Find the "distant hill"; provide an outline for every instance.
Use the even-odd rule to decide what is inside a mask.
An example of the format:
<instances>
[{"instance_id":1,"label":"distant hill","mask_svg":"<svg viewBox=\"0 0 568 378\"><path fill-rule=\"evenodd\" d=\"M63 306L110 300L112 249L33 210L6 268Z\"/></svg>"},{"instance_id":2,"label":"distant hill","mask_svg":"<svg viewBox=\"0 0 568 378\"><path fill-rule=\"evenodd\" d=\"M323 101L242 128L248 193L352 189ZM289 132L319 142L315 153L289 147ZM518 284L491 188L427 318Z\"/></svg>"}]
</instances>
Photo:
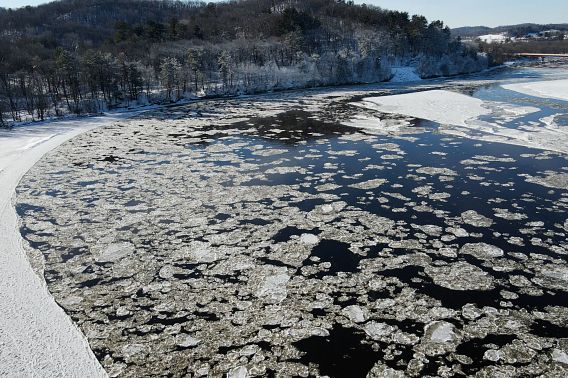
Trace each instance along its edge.
<instances>
[{"instance_id":1,"label":"distant hill","mask_svg":"<svg viewBox=\"0 0 568 378\"><path fill-rule=\"evenodd\" d=\"M467 27L461 27L452 29L451 31L454 36L467 37L475 37L486 34L490 34L493 32L493 28L488 27L484 26L469 26Z\"/></svg>"},{"instance_id":2,"label":"distant hill","mask_svg":"<svg viewBox=\"0 0 568 378\"><path fill-rule=\"evenodd\" d=\"M492 28L484 26L462 27L452 29L452 35L462 37L477 37L482 35L506 33L513 37L521 37L531 33L537 33L549 30L555 30L568 31L568 23L562 24L537 24L527 23L523 24L502 26Z\"/></svg>"}]
</instances>

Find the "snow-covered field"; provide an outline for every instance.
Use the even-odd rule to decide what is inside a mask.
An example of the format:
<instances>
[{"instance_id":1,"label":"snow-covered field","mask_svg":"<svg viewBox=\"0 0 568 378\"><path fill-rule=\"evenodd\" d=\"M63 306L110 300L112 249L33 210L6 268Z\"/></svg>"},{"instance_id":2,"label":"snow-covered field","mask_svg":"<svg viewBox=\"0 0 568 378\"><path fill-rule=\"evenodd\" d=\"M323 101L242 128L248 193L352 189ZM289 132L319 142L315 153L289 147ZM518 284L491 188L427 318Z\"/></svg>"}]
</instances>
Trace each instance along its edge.
<instances>
[{"instance_id":1,"label":"snow-covered field","mask_svg":"<svg viewBox=\"0 0 568 378\"><path fill-rule=\"evenodd\" d=\"M478 39L486 43L502 43L506 41L507 40L507 36L503 34L486 34L488 35L483 35L478 37Z\"/></svg>"},{"instance_id":2,"label":"snow-covered field","mask_svg":"<svg viewBox=\"0 0 568 378\"><path fill-rule=\"evenodd\" d=\"M34 272L26 256L13 201L16 186L24 174L44 155L66 141L82 133L128 117L129 113L51 122L19 127L12 130L0 130L0 313L0 376L11 377L102 377L107 376L90 349L86 339L75 325L54 300L47 289L44 280Z\"/></svg>"},{"instance_id":3,"label":"snow-covered field","mask_svg":"<svg viewBox=\"0 0 568 378\"><path fill-rule=\"evenodd\" d=\"M548 98L568 101L568 80L553 80L549 81L544 81L523 83L519 83L504 85L503 88L536 97Z\"/></svg>"}]
</instances>

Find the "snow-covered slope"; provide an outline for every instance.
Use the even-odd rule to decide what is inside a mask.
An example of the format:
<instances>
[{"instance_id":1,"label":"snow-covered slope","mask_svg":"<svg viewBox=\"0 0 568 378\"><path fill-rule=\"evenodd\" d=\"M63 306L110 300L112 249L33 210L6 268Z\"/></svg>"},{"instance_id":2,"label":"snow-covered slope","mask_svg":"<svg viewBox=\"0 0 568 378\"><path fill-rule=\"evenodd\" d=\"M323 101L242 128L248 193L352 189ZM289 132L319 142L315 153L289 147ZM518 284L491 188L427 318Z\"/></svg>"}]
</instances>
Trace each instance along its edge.
<instances>
[{"instance_id":1,"label":"snow-covered slope","mask_svg":"<svg viewBox=\"0 0 568 378\"><path fill-rule=\"evenodd\" d=\"M403 67L393 67L391 70L393 76L389 82L411 82L418 81L422 80L414 67L405 66Z\"/></svg>"}]
</instances>

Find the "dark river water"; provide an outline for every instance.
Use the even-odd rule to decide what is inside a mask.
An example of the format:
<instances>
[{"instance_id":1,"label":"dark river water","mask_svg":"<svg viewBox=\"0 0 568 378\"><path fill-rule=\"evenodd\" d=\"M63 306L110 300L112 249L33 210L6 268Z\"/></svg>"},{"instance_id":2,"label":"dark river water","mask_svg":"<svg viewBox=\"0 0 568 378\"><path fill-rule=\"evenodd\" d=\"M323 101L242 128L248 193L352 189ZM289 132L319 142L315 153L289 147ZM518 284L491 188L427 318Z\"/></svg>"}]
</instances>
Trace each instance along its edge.
<instances>
[{"instance_id":1,"label":"dark river water","mask_svg":"<svg viewBox=\"0 0 568 378\"><path fill-rule=\"evenodd\" d=\"M434 89L456 91L488 102L536 108L532 113L505 118L494 112L479 121L515 130L547 126L543 119L553 118L557 129L568 128L568 102L529 96L501 88L504 83L568 78L567 67L548 65L537 67L512 67L461 79L429 81L409 86L388 85L286 93L249 98L208 101L156 111L79 136L45 157L25 177L18 188L17 208L31 252L40 250L45 261L44 275L53 296L85 333L97 357L111 376L273 376L388 377L409 376L565 376L568 371L568 213L568 157L562 153L491 141L484 136L459 137L445 131L437 122L377 113L376 117L405 125L396 131L344 126L355 116L372 112L353 105L365 97Z\"/></svg>"}]
</instances>

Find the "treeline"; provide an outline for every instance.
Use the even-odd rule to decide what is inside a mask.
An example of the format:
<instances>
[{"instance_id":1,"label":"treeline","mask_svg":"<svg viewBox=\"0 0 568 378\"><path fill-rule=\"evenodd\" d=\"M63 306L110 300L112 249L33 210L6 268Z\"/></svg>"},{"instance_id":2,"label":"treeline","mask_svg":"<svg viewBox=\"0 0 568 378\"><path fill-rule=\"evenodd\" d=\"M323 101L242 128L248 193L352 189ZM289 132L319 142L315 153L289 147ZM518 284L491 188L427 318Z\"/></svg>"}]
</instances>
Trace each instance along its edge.
<instances>
[{"instance_id":1,"label":"treeline","mask_svg":"<svg viewBox=\"0 0 568 378\"><path fill-rule=\"evenodd\" d=\"M47 116L96 112L112 107L175 100L200 96L250 93L291 88L384 81L390 79L392 66L413 63L424 77L447 75L477 71L487 64L474 50L453 39L448 28L440 21L428 22L424 17L336 0L246 0L207 4L193 1L113 0L64 0L37 7L0 11L0 124L30 119L43 119Z\"/></svg>"},{"instance_id":2,"label":"treeline","mask_svg":"<svg viewBox=\"0 0 568 378\"><path fill-rule=\"evenodd\" d=\"M531 24L523 24L519 25L514 25L501 28L508 33L512 37L516 37L518 38L526 36L530 34L536 33L536 34L552 30L555 30L564 32L568 30L568 24L549 24L545 25Z\"/></svg>"},{"instance_id":3,"label":"treeline","mask_svg":"<svg viewBox=\"0 0 568 378\"><path fill-rule=\"evenodd\" d=\"M568 40L557 40L553 41L535 41L521 42L499 43L480 43L479 46L480 50L490 56L490 65L498 65L515 58L515 54L524 53L557 54L568 54Z\"/></svg>"},{"instance_id":4,"label":"treeline","mask_svg":"<svg viewBox=\"0 0 568 378\"><path fill-rule=\"evenodd\" d=\"M492 28L483 26L467 27L461 27L452 29L452 34L456 36L467 37L477 37L482 35L506 33L512 37L520 38L532 33L538 33L551 30L568 31L568 24L532 24L524 24L501 26Z\"/></svg>"}]
</instances>

